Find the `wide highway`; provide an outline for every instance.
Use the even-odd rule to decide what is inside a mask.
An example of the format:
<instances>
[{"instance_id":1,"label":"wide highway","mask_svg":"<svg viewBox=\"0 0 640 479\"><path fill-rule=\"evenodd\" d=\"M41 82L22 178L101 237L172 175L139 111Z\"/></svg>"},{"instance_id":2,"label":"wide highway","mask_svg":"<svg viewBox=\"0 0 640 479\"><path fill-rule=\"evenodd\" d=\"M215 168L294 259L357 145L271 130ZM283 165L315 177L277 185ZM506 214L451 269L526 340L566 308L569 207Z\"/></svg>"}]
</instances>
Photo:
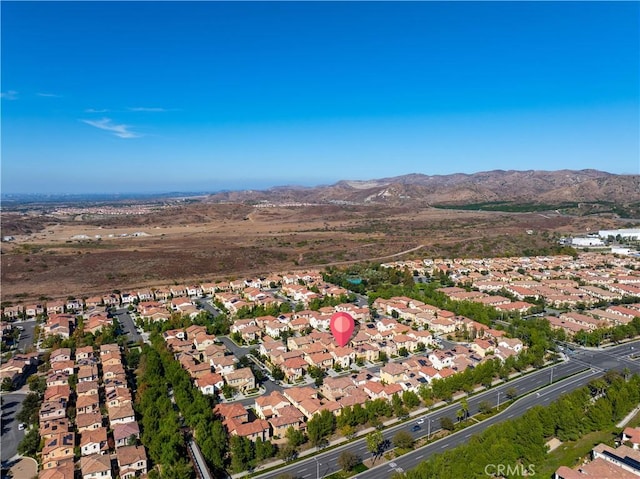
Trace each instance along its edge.
<instances>
[{"instance_id":1,"label":"wide highway","mask_svg":"<svg viewBox=\"0 0 640 479\"><path fill-rule=\"evenodd\" d=\"M467 441L472 435L480 433L489 426L504 420L519 417L536 404L547 405L562 395L587 384L591 380L603 375L608 370L628 370L632 373L640 373L640 361L634 361L629 356L640 351L640 340L600 350L584 349L578 348L569 353L568 360L529 374L468 398L469 414L477 414L480 402L487 401L493 406L504 403L507 399L506 392L511 388L515 388L519 396L523 396L498 415L434 442L390 462L383 463L357 475L358 479L380 479L389 477L394 471L409 470L432 455L454 447ZM366 447L366 439L362 437L356 441L256 476L260 478L275 478L282 474L288 474L296 478L317 478L326 476L339 470L337 459L343 451L348 450L365 459L371 456ZM454 403L441 409L414 418L410 421L390 427L382 431L384 438L390 441L397 432L403 430L408 432L416 438L432 434L440 429L440 419L449 416L455 423L460 404ZM424 419L419 430L411 431L419 419Z\"/></svg>"}]
</instances>

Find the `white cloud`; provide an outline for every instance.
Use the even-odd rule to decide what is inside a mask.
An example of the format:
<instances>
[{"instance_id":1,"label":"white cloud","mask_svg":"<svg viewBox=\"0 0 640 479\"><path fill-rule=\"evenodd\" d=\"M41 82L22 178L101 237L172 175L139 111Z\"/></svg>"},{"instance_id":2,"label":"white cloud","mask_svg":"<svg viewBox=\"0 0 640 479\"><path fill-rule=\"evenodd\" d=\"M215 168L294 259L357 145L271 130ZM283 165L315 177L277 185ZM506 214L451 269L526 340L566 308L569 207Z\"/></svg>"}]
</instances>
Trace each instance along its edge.
<instances>
[{"instance_id":1,"label":"white cloud","mask_svg":"<svg viewBox=\"0 0 640 479\"><path fill-rule=\"evenodd\" d=\"M128 129L132 127L129 125L120 125L114 124L112 120L108 118L104 118L100 120L80 120L85 123L97 128L108 131L113 132L117 136L121 138L136 138L142 136Z\"/></svg>"},{"instance_id":2,"label":"white cloud","mask_svg":"<svg viewBox=\"0 0 640 479\"><path fill-rule=\"evenodd\" d=\"M17 100L18 96L18 92L13 90L9 90L9 91L0 93L0 98L8 100Z\"/></svg>"},{"instance_id":3,"label":"white cloud","mask_svg":"<svg viewBox=\"0 0 640 479\"><path fill-rule=\"evenodd\" d=\"M41 92L37 93L38 96L45 97L59 98L62 96L60 95L59 95L51 93L42 93Z\"/></svg>"},{"instance_id":4,"label":"white cloud","mask_svg":"<svg viewBox=\"0 0 640 479\"><path fill-rule=\"evenodd\" d=\"M99 109L89 108L84 110L86 114L87 113L104 113L110 111L107 109Z\"/></svg>"},{"instance_id":5,"label":"white cloud","mask_svg":"<svg viewBox=\"0 0 640 479\"><path fill-rule=\"evenodd\" d=\"M167 110L163 108L155 107L131 107L127 110L134 112L165 112L169 110Z\"/></svg>"}]
</instances>

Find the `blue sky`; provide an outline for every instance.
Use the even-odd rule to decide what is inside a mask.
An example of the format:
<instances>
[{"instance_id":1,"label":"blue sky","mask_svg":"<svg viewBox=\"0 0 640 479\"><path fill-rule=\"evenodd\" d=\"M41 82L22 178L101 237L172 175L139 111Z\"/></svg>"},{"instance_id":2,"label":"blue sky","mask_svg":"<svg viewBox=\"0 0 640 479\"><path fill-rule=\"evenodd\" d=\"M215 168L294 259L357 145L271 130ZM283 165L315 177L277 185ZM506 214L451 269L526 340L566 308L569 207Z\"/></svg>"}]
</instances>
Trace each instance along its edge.
<instances>
[{"instance_id":1,"label":"blue sky","mask_svg":"<svg viewBox=\"0 0 640 479\"><path fill-rule=\"evenodd\" d=\"M443 174L504 169L599 169L615 173L640 174L639 2L408 2L404 3L368 2L1 2L1 7L2 193L35 192L49 193L207 191L291 184L318 185L345 179L369 179L412 173Z\"/></svg>"}]
</instances>

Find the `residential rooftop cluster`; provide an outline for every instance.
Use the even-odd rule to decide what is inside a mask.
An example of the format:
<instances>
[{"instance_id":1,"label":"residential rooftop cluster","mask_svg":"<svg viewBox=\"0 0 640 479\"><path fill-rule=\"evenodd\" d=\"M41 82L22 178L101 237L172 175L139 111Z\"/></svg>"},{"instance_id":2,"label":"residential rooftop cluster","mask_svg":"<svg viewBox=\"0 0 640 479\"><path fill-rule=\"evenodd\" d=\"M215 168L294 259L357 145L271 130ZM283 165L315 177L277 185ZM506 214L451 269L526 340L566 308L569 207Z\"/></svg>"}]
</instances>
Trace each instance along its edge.
<instances>
[{"instance_id":1,"label":"residential rooftop cluster","mask_svg":"<svg viewBox=\"0 0 640 479\"><path fill-rule=\"evenodd\" d=\"M563 312L556 316L546 315L553 328L563 328L569 335L584 330L590 331L629 323L635 317L640 315L640 304L605 305L610 302L630 297L640 297L640 259L599 253L582 253L576 259L570 256L476 259L446 259L385 263L384 267L407 268L422 273L442 272L459 284L468 288L453 287L440 290L452 300L466 300L484 304L506 313L513 311L524 313L532 311L538 303ZM602 304L607 306L594 307Z\"/></svg>"},{"instance_id":2,"label":"residential rooftop cluster","mask_svg":"<svg viewBox=\"0 0 640 479\"><path fill-rule=\"evenodd\" d=\"M136 419L120 348L117 344L106 344L101 346L97 355L92 345L76 349L74 358L70 348L61 348L51 352L49 360L51 368L46 378L46 388L39 414L39 433L44 442L41 459L42 465L38 479L74 479L76 468L83 479L107 479L112 478L130 479L147 473L147 457L144 447L135 444L140 437L140 429ZM69 384L70 375L76 375L78 381L73 389ZM68 417L69 407L75 405L75 416ZM74 452L74 448L80 448L79 461Z\"/></svg>"}]
</instances>

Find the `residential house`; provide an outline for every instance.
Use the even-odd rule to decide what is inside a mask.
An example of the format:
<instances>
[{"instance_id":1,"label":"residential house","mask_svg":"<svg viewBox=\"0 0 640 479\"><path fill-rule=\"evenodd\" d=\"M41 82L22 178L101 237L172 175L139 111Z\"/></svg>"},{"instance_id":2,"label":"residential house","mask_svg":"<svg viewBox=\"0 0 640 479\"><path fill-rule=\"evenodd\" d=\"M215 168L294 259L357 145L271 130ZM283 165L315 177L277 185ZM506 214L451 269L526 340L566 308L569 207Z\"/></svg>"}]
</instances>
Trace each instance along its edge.
<instances>
[{"instance_id":1,"label":"residential house","mask_svg":"<svg viewBox=\"0 0 640 479\"><path fill-rule=\"evenodd\" d=\"M84 382L76 384L76 392L79 397L83 395L98 395L98 381L87 381L89 382Z\"/></svg>"},{"instance_id":2,"label":"residential house","mask_svg":"<svg viewBox=\"0 0 640 479\"><path fill-rule=\"evenodd\" d=\"M233 419L241 423L248 422L249 416L248 411L239 403L219 403L214 407L213 411L215 415L219 416L222 420L229 419Z\"/></svg>"},{"instance_id":3,"label":"residential house","mask_svg":"<svg viewBox=\"0 0 640 479\"><path fill-rule=\"evenodd\" d=\"M630 427L626 427L621 434L621 438L622 442L629 443L630 447L635 450L640 450L640 427L636 427L634 428Z\"/></svg>"},{"instance_id":4,"label":"residential house","mask_svg":"<svg viewBox=\"0 0 640 479\"><path fill-rule=\"evenodd\" d=\"M201 375L194 380L196 387L200 389L203 394L209 395L213 395L222 390L222 388L224 385L224 380L221 374L210 372Z\"/></svg>"},{"instance_id":5,"label":"residential house","mask_svg":"<svg viewBox=\"0 0 640 479\"><path fill-rule=\"evenodd\" d=\"M42 464L45 469L56 467L62 462L66 460L73 459L74 455L75 435L73 432L63 432L55 435L44 441L42 452Z\"/></svg>"},{"instance_id":6,"label":"residential house","mask_svg":"<svg viewBox=\"0 0 640 479\"><path fill-rule=\"evenodd\" d=\"M85 365L78 368L78 373L77 377L78 383L87 382L93 382L98 380L98 369L96 365Z\"/></svg>"},{"instance_id":7,"label":"residential house","mask_svg":"<svg viewBox=\"0 0 640 479\"><path fill-rule=\"evenodd\" d=\"M92 412L94 413L81 414L77 414L76 419L76 426L79 433L86 431L94 430L103 427L103 420L102 416L100 412Z\"/></svg>"},{"instance_id":8,"label":"residential house","mask_svg":"<svg viewBox=\"0 0 640 479\"><path fill-rule=\"evenodd\" d=\"M262 419L268 419L274 416L280 415L279 411L291 405L290 401L286 398L278 391L272 391L269 395L261 396L255 399L254 410L257 416Z\"/></svg>"},{"instance_id":9,"label":"residential house","mask_svg":"<svg viewBox=\"0 0 640 479\"><path fill-rule=\"evenodd\" d=\"M111 459L108 455L94 454L92 455L88 455L81 457L80 464L80 468L82 476L82 479L112 479Z\"/></svg>"},{"instance_id":10,"label":"residential house","mask_svg":"<svg viewBox=\"0 0 640 479\"><path fill-rule=\"evenodd\" d=\"M84 346L86 347L77 348L75 354L76 361L82 360L83 359L94 358L95 356L92 346Z\"/></svg>"},{"instance_id":11,"label":"residential house","mask_svg":"<svg viewBox=\"0 0 640 479\"><path fill-rule=\"evenodd\" d=\"M76 404L76 410L78 414L86 414L99 411L100 409L100 405L98 393L93 395L81 395L77 397Z\"/></svg>"},{"instance_id":12,"label":"residential house","mask_svg":"<svg viewBox=\"0 0 640 479\"><path fill-rule=\"evenodd\" d=\"M407 370L406 367L399 363L394 363L392 362L387 364L380 369L380 379L388 384L392 384L400 382L406 379L406 374Z\"/></svg>"},{"instance_id":13,"label":"residential house","mask_svg":"<svg viewBox=\"0 0 640 479\"><path fill-rule=\"evenodd\" d=\"M58 348L60 349L53 350L50 354L49 362L52 364L60 361L67 362L72 360L71 349L69 348Z\"/></svg>"},{"instance_id":14,"label":"residential house","mask_svg":"<svg viewBox=\"0 0 640 479\"><path fill-rule=\"evenodd\" d=\"M68 380L70 375L67 373L49 373L46 379L46 383L47 387L62 385L68 385Z\"/></svg>"},{"instance_id":15,"label":"residential house","mask_svg":"<svg viewBox=\"0 0 640 479\"><path fill-rule=\"evenodd\" d=\"M226 374L225 379L227 383L232 387L240 391L245 392L255 389L255 378L251 368L245 367L247 368L240 368L235 370L230 373Z\"/></svg>"},{"instance_id":16,"label":"residential house","mask_svg":"<svg viewBox=\"0 0 640 479\"><path fill-rule=\"evenodd\" d=\"M224 376L231 373L235 370L235 364L239 361L232 355L219 357L210 358L210 367L213 367L216 372Z\"/></svg>"},{"instance_id":17,"label":"residential house","mask_svg":"<svg viewBox=\"0 0 640 479\"><path fill-rule=\"evenodd\" d=\"M66 417L66 413L67 401L62 398L58 398L60 399L46 401L42 403L39 412L39 419L41 422L49 420L62 418Z\"/></svg>"},{"instance_id":18,"label":"residential house","mask_svg":"<svg viewBox=\"0 0 640 479\"><path fill-rule=\"evenodd\" d=\"M75 472L74 471L74 463L73 459L67 459L59 462L57 466L47 469L45 468L41 469L38 475L38 479L74 479Z\"/></svg>"},{"instance_id":19,"label":"residential house","mask_svg":"<svg viewBox=\"0 0 640 479\"><path fill-rule=\"evenodd\" d=\"M50 387L45 389L44 396L44 401L56 400L61 399L68 403L69 399L71 395L71 387L67 384L65 385L59 385Z\"/></svg>"},{"instance_id":20,"label":"residential house","mask_svg":"<svg viewBox=\"0 0 640 479\"><path fill-rule=\"evenodd\" d=\"M135 421L135 413L130 402L121 406L115 406L108 409L109 419L110 425L113 429L114 424L123 424Z\"/></svg>"},{"instance_id":21,"label":"residential house","mask_svg":"<svg viewBox=\"0 0 640 479\"><path fill-rule=\"evenodd\" d=\"M117 448L116 453L117 461L119 469L119 475L121 479L128 479L147 474L147 455L143 446L124 446Z\"/></svg>"},{"instance_id":22,"label":"residential house","mask_svg":"<svg viewBox=\"0 0 640 479\"><path fill-rule=\"evenodd\" d=\"M344 376L335 378L331 377L325 378L321 387L320 388L320 392L327 400L336 401L349 394L349 393L357 388L357 386L349 376Z\"/></svg>"},{"instance_id":23,"label":"residential house","mask_svg":"<svg viewBox=\"0 0 640 479\"><path fill-rule=\"evenodd\" d=\"M252 441L256 441L259 437L263 441L269 440L271 436L271 430L270 425L266 420L258 419L250 422L240 423L232 419L224 420L224 424L229 434L247 438Z\"/></svg>"},{"instance_id":24,"label":"residential house","mask_svg":"<svg viewBox=\"0 0 640 479\"><path fill-rule=\"evenodd\" d=\"M64 418L57 419L44 421L39 423L39 434L42 439L46 440L61 433L66 433L70 432L70 423L68 418L64 417Z\"/></svg>"},{"instance_id":25,"label":"residential house","mask_svg":"<svg viewBox=\"0 0 640 479\"><path fill-rule=\"evenodd\" d=\"M330 351L330 353L336 365L338 365L343 369L349 369L351 363L356 361L356 351L354 348L345 346L346 347L338 347Z\"/></svg>"},{"instance_id":26,"label":"residential house","mask_svg":"<svg viewBox=\"0 0 640 479\"><path fill-rule=\"evenodd\" d=\"M296 357L294 358L286 359L282 365L283 371L287 379L292 382L301 379L305 375L308 368L308 363L301 357Z\"/></svg>"},{"instance_id":27,"label":"residential house","mask_svg":"<svg viewBox=\"0 0 640 479\"><path fill-rule=\"evenodd\" d=\"M130 442L131 438L140 439L140 431L138 423L135 421L130 423L118 424L113 425L113 436L116 448L119 448L123 446L132 445Z\"/></svg>"},{"instance_id":28,"label":"residential house","mask_svg":"<svg viewBox=\"0 0 640 479\"><path fill-rule=\"evenodd\" d=\"M288 406L283 409L281 415L269 417L268 422L272 429L272 435L276 437L284 438L288 429L292 428L295 430L301 430L305 423L304 421L305 417L300 411L292 406Z\"/></svg>"},{"instance_id":29,"label":"residential house","mask_svg":"<svg viewBox=\"0 0 640 479\"><path fill-rule=\"evenodd\" d=\"M107 391L106 389L105 400L107 408L119 407L123 406L132 402L132 398L131 393L128 387L118 386L109 388Z\"/></svg>"},{"instance_id":30,"label":"residential house","mask_svg":"<svg viewBox=\"0 0 640 479\"><path fill-rule=\"evenodd\" d=\"M107 428L102 427L97 429L83 432L80 436L80 447L82 456L87 456L95 454L104 454L108 451L107 436Z\"/></svg>"}]
</instances>

